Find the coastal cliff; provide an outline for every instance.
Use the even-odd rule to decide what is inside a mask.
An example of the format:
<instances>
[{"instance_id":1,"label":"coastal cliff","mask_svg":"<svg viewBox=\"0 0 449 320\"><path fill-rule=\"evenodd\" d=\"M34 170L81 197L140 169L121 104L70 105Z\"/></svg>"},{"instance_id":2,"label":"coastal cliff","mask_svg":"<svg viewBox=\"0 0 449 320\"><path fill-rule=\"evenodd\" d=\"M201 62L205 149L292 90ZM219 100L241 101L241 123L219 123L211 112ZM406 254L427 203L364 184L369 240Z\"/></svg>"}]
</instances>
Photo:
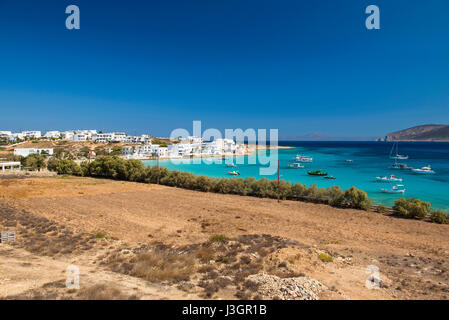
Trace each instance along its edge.
<instances>
[{"instance_id":1,"label":"coastal cliff","mask_svg":"<svg viewBox=\"0 0 449 320\"><path fill-rule=\"evenodd\" d=\"M388 134L383 138L378 139L378 141L430 141L449 142L449 125L440 125L430 124L428 125L422 125L394 132Z\"/></svg>"}]
</instances>

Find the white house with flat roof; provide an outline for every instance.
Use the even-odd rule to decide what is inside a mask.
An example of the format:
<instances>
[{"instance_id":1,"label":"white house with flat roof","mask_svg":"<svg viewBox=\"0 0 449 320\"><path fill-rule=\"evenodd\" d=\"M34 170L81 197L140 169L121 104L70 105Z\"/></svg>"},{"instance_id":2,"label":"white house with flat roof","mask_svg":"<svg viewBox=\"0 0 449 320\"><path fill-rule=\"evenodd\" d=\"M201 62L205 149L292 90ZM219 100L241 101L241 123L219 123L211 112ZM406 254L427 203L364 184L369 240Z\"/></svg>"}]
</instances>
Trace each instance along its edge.
<instances>
[{"instance_id":1,"label":"white house with flat roof","mask_svg":"<svg viewBox=\"0 0 449 320\"><path fill-rule=\"evenodd\" d=\"M12 132L10 131L0 131L0 140L10 140L12 137Z\"/></svg>"},{"instance_id":2,"label":"white house with flat roof","mask_svg":"<svg viewBox=\"0 0 449 320\"><path fill-rule=\"evenodd\" d=\"M61 134L61 132L57 131L47 131L44 135L43 137L46 138L50 139L53 138L59 138Z\"/></svg>"},{"instance_id":3,"label":"white house with flat roof","mask_svg":"<svg viewBox=\"0 0 449 320\"><path fill-rule=\"evenodd\" d=\"M22 131L22 135L26 138L41 138L42 134L41 136L41 131Z\"/></svg>"},{"instance_id":4,"label":"white house with flat roof","mask_svg":"<svg viewBox=\"0 0 449 320\"><path fill-rule=\"evenodd\" d=\"M86 141L90 138L89 137L87 134L83 133L75 133L71 138L72 141L77 142L81 142Z\"/></svg>"},{"instance_id":5,"label":"white house with flat roof","mask_svg":"<svg viewBox=\"0 0 449 320\"><path fill-rule=\"evenodd\" d=\"M127 142L127 137L125 133L121 132L114 132L110 133L98 133L93 135L92 138L93 141L98 142L104 143L111 142Z\"/></svg>"},{"instance_id":6,"label":"white house with flat roof","mask_svg":"<svg viewBox=\"0 0 449 320\"><path fill-rule=\"evenodd\" d=\"M38 154L53 155L54 151L53 148L44 148L40 149L36 148L16 148L18 149L14 149L14 155L17 156L21 156L26 157L32 154Z\"/></svg>"},{"instance_id":7,"label":"white house with flat roof","mask_svg":"<svg viewBox=\"0 0 449 320\"><path fill-rule=\"evenodd\" d=\"M11 171L13 171L20 170L21 166L21 163L19 162L0 162L0 172L6 172L6 170Z\"/></svg>"}]
</instances>

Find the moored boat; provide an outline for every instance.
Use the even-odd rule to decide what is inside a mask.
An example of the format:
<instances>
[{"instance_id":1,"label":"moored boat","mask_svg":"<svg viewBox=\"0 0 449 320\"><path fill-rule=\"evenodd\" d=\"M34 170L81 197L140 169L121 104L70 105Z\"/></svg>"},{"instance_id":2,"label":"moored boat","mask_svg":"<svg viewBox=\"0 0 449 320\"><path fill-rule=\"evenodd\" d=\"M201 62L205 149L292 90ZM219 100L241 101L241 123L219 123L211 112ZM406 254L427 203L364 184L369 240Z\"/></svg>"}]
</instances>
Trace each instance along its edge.
<instances>
[{"instance_id":1,"label":"moored boat","mask_svg":"<svg viewBox=\"0 0 449 320\"><path fill-rule=\"evenodd\" d=\"M435 173L434 169L433 171L430 165L423 167L419 169L412 169L412 172L420 174L435 174Z\"/></svg>"},{"instance_id":2,"label":"moored boat","mask_svg":"<svg viewBox=\"0 0 449 320\"><path fill-rule=\"evenodd\" d=\"M313 158L309 156L304 156L298 155L295 157L296 161L303 162L303 163L306 162L313 162Z\"/></svg>"},{"instance_id":3,"label":"moored boat","mask_svg":"<svg viewBox=\"0 0 449 320\"><path fill-rule=\"evenodd\" d=\"M325 179L329 179L333 180L337 178L334 176L324 176Z\"/></svg>"},{"instance_id":4,"label":"moored boat","mask_svg":"<svg viewBox=\"0 0 449 320\"><path fill-rule=\"evenodd\" d=\"M328 175L327 172L326 172L322 170L317 170L313 171L309 171L308 173L309 175L320 176L326 176Z\"/></svg>"},{"instance_id":5,"label":"moored boat","mask_svg":"<svg viewBox=\"0 0 449 320\"><path fill-rule=\"evenodd\" d=\"M241 174L238 172L240 171L231 171L227 173L231 175L236 175L236 176Z\"/></svg>"},{"instance_id":6,"label":"moored boat","mask_svg":"<svg viewBox=\"0 0 449 320\"><path fill-rule=\"evenodd\" d=\"M402 194L406 192L404 185L396 185L389 189L382 188L379 190L383 193L388 193L395 194L400 193Z\"/></svg>"},{"instance_id":7,"label":"moored boat","mask_svg":"<svg viewBox=\"0 0 449 320\"><path fill-rule=\"evenodd\" d=\"M377 181L384 182L390 182L394 181L397 182L401 182L404 180L401 178L399 178L394 175L390 175L389 177L385 176L383 177L377 176L376 179Z\"/></svg>"},{"instance_id":8,"label":"moored boat","mask_svg":"<svg viewBox=\"0 0 449 320\"><path fill-rule=\"evenodd\" d=\"M399 154L398 147L398 142L395 142L390 152L390 159L402 160L406 160L410 157L407 155L403 155Z\"/></svg>"},{"instance_id":9,"label":"moored boat","mask_svg":"<svg viewBox=\"0 0 449 320\"><path fill-rule=\"evenodd\" d=\"M295 163L297 162L289 164L288 163L288 167L291 168L304 168L304 166L299 163Z\"/></svg>"}]
</instances>

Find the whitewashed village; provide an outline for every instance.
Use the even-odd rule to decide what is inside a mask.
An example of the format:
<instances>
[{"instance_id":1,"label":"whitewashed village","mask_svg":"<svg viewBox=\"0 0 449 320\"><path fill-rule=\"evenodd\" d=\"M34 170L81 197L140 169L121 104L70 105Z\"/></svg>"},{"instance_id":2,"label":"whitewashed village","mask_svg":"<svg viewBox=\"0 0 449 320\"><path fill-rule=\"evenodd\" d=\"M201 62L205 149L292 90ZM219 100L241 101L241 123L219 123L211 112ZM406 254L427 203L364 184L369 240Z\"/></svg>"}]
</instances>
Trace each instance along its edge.
<instances>
[{"instance_id":1,"label":"whitewashed village","mask_svg":"<svg viewBox=\"0 0 449 320\"><path fill-rule=\"evenodd\" d=\"M216 139L212 141L205 141L200 137L192 136L170 140L166 138L156 138L146 134L135 136L129 135L124 132L113 132L105 133L95 130L71 130L67 131L46 131L43 135L42 131L25 131L14 133L10 131L0 131L0 146L7 146L9 149L13 148L13 155L17 157L26 157L33 154L48 156L53 156L57 149L43 142L50 141L56 143L71 143L72 147L76 145L92 145L101 144L107 147L104 153L117 155L124 159L137 159L141 160L152 159L174 159L198 157L209 157L220 156L243 155L248 152L247 144L237 143L231 139ZM8 161L0 155L0 171L20 169L20 163ZM81 161L88 159L94 159L97 155L92 147L87 154L80 155L73 159Z\"/></svg>"}]
</instances>

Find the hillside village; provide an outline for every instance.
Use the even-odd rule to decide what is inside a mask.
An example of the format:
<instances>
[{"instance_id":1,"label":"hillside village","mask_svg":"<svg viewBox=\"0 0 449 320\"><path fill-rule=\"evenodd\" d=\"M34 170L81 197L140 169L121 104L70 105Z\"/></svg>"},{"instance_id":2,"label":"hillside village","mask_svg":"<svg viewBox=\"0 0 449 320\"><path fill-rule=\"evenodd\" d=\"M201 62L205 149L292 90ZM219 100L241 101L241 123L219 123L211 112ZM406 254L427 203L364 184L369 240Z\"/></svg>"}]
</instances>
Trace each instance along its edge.
<instances>
[{"instance_id":1,"label":"hillside village","mask_svg":"<svg viewBox=\"0 0 449 320\"><path fill-rule=\"evenodd\" d=\"M156 138L146 134L135 136L129 135L124 132L115 132L105 133L95 130L72 130L64 132L54 131L48 131L44 134L40 131L24 131L17 133L9 131L0 131L0 158L7 159L11 156L11 151L14 157L26 157L33 154L38 154L48 156L64 157L76 160L82 160L91 159L97 156L112 154L127 159L151 159L158 158L162 159L235 155L243 155L247 153L247 146L242 143L237 143L231 139L216 139L212 141L205 141L199 137L191 136L172 140L164 138Z\"/></svg>"}]
</instances>

